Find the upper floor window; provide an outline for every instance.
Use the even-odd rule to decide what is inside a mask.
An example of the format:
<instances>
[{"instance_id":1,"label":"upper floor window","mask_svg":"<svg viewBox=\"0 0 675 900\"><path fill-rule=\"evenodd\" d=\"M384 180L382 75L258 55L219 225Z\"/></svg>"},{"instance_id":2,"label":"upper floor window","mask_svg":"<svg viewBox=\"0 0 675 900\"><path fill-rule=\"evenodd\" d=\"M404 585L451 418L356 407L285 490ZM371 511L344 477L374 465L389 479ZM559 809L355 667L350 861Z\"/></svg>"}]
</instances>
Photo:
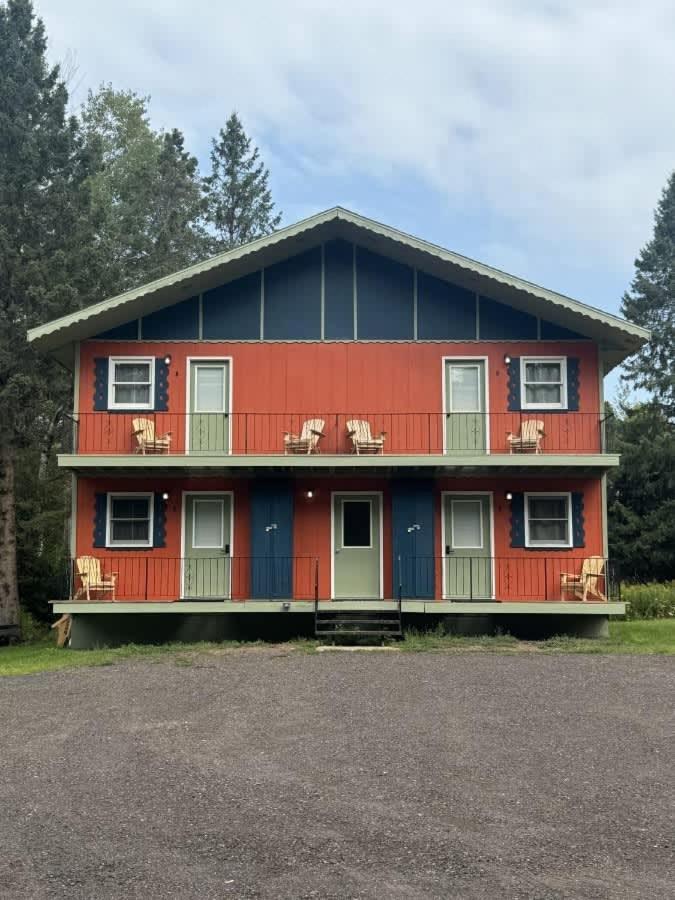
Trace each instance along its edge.
<instances>
[{"instance_id":1,"label":"upper floor window","mask_svg":"<svg viewBox=\"0 0 675 900\"><path fill-rule=\"evenodd\" d=\"M565 357L552 358L546 357L539 358L529 357L521 357L521 401L522 409L567 409L567 391L566 387L567 373L567 362Z\"/></svg>"},{"instance_id":2,"label":"upper floor window","mask_svg":"<svg viewBox=\"0 0 675 900\"><path fill-rule=\"evenodd\" d=\"M153 409L154 385L154 358L126 358L111 358L109 368L108 403L108 409Z\"/></svg>"},{"instance_id":3,"label":"upper floor window","mask_svg":"<svg viewBox=\"0 0 675 900\"><path fill-rule=\"evenodd\" d=\"M152 546L153 508L153 494L132 493L128 494L108 494L108 511L106 537L106 546L132 546L145 547Z\"/></svg>"},{"instance_id":4,"label":"upper floor window","mask_svg":"<svg viewBox=\"0 0 675 900\"><path fill-rule=\"evenodd\" d=\"M572 547L571 501L570 494L544 494L526 493L524 498L525 502L525 547Z\"/></svg>"}]
</instances>

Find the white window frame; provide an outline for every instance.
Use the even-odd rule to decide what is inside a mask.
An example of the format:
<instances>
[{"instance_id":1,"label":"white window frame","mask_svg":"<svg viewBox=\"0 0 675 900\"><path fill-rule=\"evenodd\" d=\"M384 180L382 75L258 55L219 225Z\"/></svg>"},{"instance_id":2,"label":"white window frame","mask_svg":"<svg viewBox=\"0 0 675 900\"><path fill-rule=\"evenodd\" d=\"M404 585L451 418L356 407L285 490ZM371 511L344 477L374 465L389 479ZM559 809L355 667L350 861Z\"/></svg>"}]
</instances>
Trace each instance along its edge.
<instances>
[{"instance_id":1,"label":"white window frame","mask_svg":"<svg viewBox=\"0 0 675 900\"><path fill-rule=\"evenodd\" d=\"M110 357L108 371L108 409L131 410L150 410L154 409L155 376L155 357ZM114 389L116 384L124 384L121 382L115 382L115 373L116 365L125 363L132 364L148 364L150 373L149 390L149 399L147 403L119 403L115 401L115 391ZM135 382L126 382L127 386Z\"/></svg>"},{"instance_id":2,"label":"white window frame","mask_svg":"<svg viewBox=\"0 0 675 900\"><path fill-rule=\"evenodd\" d=\"M565 549L573 547L572 508L572 496L571 492L526 492L524 495L524 510L525 544L526 548L548 548ZM546 541L532 540L530 536L529 497L544 499L565 499L567 506L567 539L563 541Z\"/></svg>"},{"instance_id":3,"label":"white window frame","mask_svg":"<svg viewBox=\"0 0 675 900\"><path fill-rule=\"evenodd\" d=\"M483 413L483 404L482 375L484 368L479 361L468 361L466 362L448 362L448 366L450 370L454 368L471 369L475 369L477 373L478 405L477 409L457 411L457 415L466 414L466 415ZM454 404L454 392L451 371L448 376L448 412L455 413Z\"/></svg>"},{"instance_id":4,"label":"white window frame","mask_svg":"<svg viewBox=\"0 0 675 900\"><path fill-rule=\"evenodd\" d=\"M520 358L520 376L521 410L567 409L568 405L567 396L567 357L526 356ZM560 364L561 382L535 382L531 384L560 384L561 392L561 399L559 403L528 403L526 389L526 367L527 363Z\"/></svg>"},{"instance_id":5,"label":"white window frame","mask_svg":"<svg viewBox=\"0 0 675 900\"><path fill-rule=\"evenodd\" d=\"M192 549L218 549L223 550L225 545L225 538L224 497L215 498L201 497L194 497L192 507L192 541L191 543ZM205 545L196 543L196 524L197 516L196 512L198 504L217 505L220 509L220 544L209 544Z\"/></svg>"},{"instance_id":6,"label":"white window frame","mask_svg":"<svg viewBox=\"0 0 675 900\"><path fill-rule=\"evenodd\" d=\"M373 504L372 499L355 496L356 497L344 498L342 500L341 545L341 549L356 550L373 550ZM345 520L345 505L355 503L368 503L369 509L369 533L370 539L368 545L346 545L344 540Z\"/></svg>"},{"instance_id":7,"label":"white window frame","mask_svg":"<svg viewBox=\"0 0 675 900\"><path fill-rule=\"evenodd\" d=\"M220 414L224 415L227 413L228 399L227 380L227 363L218 361L214 361L210 363L198 363L194 365L194 408L190 411L195 414ZM221 409L217 410L203 410L197 405L199 382L199 374L200 370L215 368L220 369L223 373L223 387L221 403Z\"/></svg>"},{"instance_id":8,"label":"white window frame","mask_svg":"<svg viewBox=\"0 0 675 900\"><path fill-rule=\"evenodd\" d=\"M451 547L453 551L456 550L484 549L484 533L483 504L481 496L473 498L459 499L451 498L450 518L451 530ZM476 545L459 545L455 542L454 519L454 509L456 505L466 505L468 504L478 504L479 510L480 534L480 544Z\"/></svg>"},{"instance_id":9,"label":"white window frame","mask_svg":"<svg viewBox=\"0 0 675 900\"><path fill-rule=\"evenodd\" d=\"M116 548L123 547L153 547L154 523L154 494L146 492L111 492L107 494L106 523L106 547ZM112 530L111 526L112 522L112 508L113 500L118 499L141 499L139 498L147 499L149 512L148 521L148 541L113 541L111 536Z\"/></svg>"}]
</instances>

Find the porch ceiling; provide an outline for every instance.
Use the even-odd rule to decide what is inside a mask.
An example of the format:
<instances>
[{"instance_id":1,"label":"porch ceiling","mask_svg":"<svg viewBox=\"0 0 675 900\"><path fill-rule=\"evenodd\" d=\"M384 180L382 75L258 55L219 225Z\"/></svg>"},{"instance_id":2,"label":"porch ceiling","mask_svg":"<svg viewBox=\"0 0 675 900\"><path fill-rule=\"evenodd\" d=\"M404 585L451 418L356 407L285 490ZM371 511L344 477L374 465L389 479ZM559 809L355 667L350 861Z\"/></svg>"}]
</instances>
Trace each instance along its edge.
<instances>
[{"instance_id":1,"label":"porch ceiling","mask_svg":"<svg viewBox=\"0 0 675 900\"><path fill-rule=\"evenodd\" d=\"M487 474L508 475L518 472L537 477L599 475L619 465L619 456L612 454L569 454L457 456L439 455L414 456L410 455L366 456L345 455L279 456L275 455L253 456L200 456L176 454L151 456L135 455L95 455L63 454L58 457L58 466L81 474L106 473L141 476L160 472L175 475L209 475L226 473L231 476L249 476L263 473L273 475L305 474L330 475L334 474L391 475L401 474L478 476Z\"/></svg>"}]
</instances>

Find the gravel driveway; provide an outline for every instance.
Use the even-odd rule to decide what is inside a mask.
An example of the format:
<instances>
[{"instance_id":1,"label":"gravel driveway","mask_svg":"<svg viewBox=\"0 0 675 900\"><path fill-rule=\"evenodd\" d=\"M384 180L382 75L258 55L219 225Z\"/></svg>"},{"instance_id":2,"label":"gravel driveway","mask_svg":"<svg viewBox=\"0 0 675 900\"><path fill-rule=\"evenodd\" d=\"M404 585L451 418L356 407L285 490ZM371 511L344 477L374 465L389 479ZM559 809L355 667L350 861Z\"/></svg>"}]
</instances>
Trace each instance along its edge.
<instances>
[{"instance_id":1,"label":"gravel driveway","mask_svg":"<svg viewBox=\"0 0 675 900\"><path fill-rule=\"evenodd\" d=\"M313 656L271 647L199 656L189 667L169 658L0 680L0 895L4 898L380 898L668 898L673 893L673 710L675 666L674 658L477 653L327 653Z\"/></svg>"}]
</instances>

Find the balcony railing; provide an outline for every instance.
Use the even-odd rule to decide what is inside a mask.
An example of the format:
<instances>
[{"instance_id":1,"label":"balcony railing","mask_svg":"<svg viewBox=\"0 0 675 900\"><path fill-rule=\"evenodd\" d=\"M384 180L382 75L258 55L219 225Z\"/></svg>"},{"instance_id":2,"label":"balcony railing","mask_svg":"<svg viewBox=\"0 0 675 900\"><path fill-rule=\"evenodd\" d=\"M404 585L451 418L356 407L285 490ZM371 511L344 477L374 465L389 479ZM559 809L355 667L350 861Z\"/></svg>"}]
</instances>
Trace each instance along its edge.
<instances>
[{"instance_id":1,"label":"balcony railing","mask_svg":"<svg viewBox=\"0 0 675 900\"><path fill-rule=\"evenodd\" d=\"M113 412L80 413L73 421L72 450L78 454L127 455L131 454L215 456L236 455L259 456L300 455L344 455L358 452L364 455L469 455L597 454L609 452L607 418L600 413L561 412L445 413L434 412L370 413L359 412L337 413L313 412L291 413L238 412L226 414L215 413ZM353 423L361 423L355 433Z\"/></svg>"},{"instance_id":2,"label":"balcony railing","mask_svg":"<svg viewBox=\"0 0 675 900\"><path fill-rule=\"evenodd\" d=\"M222 555L198 558L161 557L139 552L135 555L117 555L108 552L96 557L82 557L67 561L59 599L75 602L100 602L247 601L264 600L329 601L330 569L319 558L308 556L282 557L246 557ZM393 567L393 584L385 599L474 601L522 602L526 601L555 602L563 600L597 602L620 600L620 584L615 563L602 557L542 556L533 551L528 557L470 557L451 554L440 557L397 557ZM392 573L391 562L385 565Z\"/></svg>"}]
</instances>

